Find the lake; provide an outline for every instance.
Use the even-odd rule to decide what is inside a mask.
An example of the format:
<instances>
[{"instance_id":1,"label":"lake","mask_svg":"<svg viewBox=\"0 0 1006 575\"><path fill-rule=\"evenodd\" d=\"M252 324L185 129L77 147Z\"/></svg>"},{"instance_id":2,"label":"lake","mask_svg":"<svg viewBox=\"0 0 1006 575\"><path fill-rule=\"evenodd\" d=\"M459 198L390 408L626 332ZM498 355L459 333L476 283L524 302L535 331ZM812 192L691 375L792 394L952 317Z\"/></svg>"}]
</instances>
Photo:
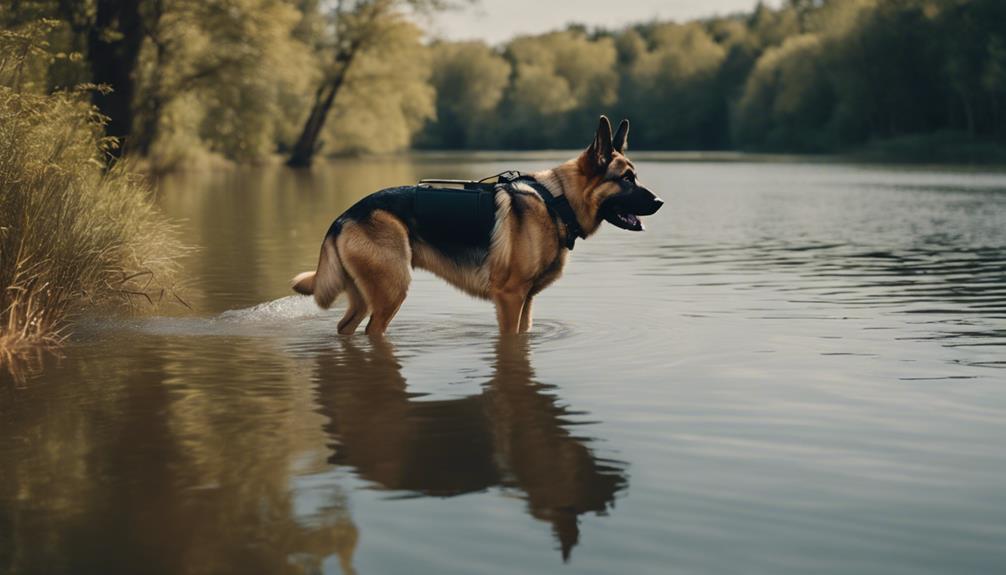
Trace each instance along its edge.
<instances>
[{"instance_id":1,"label":"lake","mask_svg":"<svg viewBox=\"0 0 1006 575\"><path fill-rule=\"evenodd\" d=\"M855 165L835 161L634 155L641 180L668 202L640 234L603 226L598 236L577 243L563 279L536 298L534 333L500 341L491 304L468 298L426 272L417 272L408 298L384 340L334 334L343 304L325 313L287 287L293 274L315 268L321 237L335 216L368 192L426 177L481 178L507 169L536 170L556 164L561 155L486 154L331 162L301 174L273 166L170 176L160 183L158 200L196 250L184 260L188 309L178 304L136 317L86 316L60 357L44 356L19 378L0 375L0 573L542 573L953 574L1002 572L1006 550L1006 173L965 169Z\"/></svg>"}]
</instances>

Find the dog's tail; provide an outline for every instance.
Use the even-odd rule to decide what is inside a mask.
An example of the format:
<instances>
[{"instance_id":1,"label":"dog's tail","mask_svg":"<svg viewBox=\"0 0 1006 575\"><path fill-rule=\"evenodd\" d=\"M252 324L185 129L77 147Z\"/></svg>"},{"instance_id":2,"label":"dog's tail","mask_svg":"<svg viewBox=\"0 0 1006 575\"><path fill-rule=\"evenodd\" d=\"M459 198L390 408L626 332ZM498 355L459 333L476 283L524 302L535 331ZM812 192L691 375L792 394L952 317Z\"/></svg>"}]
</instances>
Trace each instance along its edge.
<instances>
[{"instance_id":1,"label":"dog's tail","mask_svg":"<svg viewBox=\"0 0 1006 575\"><path fill-rule=\"evenodd\" d=\"M292 290L304 295L313 295L318 306L324 309L328 309L345 287L347 276L336 247L336 236L330 235L325 238L322 246L317 270L313 272L303 272L292 279Z\"/></svg>"}]
</instances>

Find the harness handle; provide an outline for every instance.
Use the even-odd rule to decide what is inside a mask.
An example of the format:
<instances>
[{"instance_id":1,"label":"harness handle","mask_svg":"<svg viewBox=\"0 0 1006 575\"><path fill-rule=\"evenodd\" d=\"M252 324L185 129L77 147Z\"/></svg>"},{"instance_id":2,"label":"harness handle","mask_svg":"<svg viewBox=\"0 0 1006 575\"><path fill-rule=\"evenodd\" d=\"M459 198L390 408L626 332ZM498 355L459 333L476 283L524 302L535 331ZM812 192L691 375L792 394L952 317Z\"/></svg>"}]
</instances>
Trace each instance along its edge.
<instances>
[{"instance_id":1,"label":"harness handle","mask_svg":"<svg viewBox=\"0 0 1006 575\"><path fill-rule=\"evenodd\" d=\"M445 185L461 186L465 189L471 190L488 189L495 185L481 181L450 179L422 179L418 182L418 186Z\"/></svg>"}]
</instances>

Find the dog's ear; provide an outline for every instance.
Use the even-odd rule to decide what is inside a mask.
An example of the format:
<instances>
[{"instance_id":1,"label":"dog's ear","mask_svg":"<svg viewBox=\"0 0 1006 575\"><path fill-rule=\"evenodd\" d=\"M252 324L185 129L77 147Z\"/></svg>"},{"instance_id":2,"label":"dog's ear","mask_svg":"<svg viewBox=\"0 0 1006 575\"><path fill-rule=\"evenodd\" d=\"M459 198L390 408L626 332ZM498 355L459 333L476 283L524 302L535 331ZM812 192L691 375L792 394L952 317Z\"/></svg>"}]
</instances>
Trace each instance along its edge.
<instances>
[{"instance_id":1,"label":"dog's ear","mask_svg":"<svg viewBox=\"0 0 1006 575\"><path fill-rule=\"evenodd\" d=\"M602 115L600 118L598 128L594 140L585 153L588 160L592 163L594 168L600 171L604 171L611 160L614 149L612 143L612 135L610 122L606 116Z\"/></svg>"},{"instance_id":2,"label":"dog's ear","mask_svg":"<svg viewBox=\"0 0 1006 575\"><path fill-rule=\"evenodd\" d=\"M614 150L622 154L626 148L627 150L627 137L629 130L629 123L628 119L623 119L620 124L613 137L612 142Z\"/></svg>"}]
</instances>

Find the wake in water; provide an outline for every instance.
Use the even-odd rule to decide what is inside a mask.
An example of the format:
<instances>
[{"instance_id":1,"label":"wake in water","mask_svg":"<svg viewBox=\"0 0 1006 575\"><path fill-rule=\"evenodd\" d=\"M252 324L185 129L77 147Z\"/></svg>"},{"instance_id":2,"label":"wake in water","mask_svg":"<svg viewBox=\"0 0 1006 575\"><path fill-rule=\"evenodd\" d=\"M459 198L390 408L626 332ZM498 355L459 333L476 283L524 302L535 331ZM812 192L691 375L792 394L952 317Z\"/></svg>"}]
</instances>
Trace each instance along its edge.
<instances>
[{"instance_id":1,"label":"wake in water","mask_svg":"<svg viewBox=\"0 0 1006 575\"><path fill-rule=\"evenodd\" d=\"M216 316L205 318L182 318L156 317L145 320L137 326L140 331L160 335L199 335L265 337L281 335L294 330L312 330L312 325L317 325L319 330L336 319L336 315L319 309L311 297L291 295L245 308L225 311Z\"/></svg>"},{"instance_id":2,"label":"wake in water","mask_svg":"<svg viewBox=\"0 0 1006 575\"><path fill-rule=\"evenodd\" d=\"M86 322L78 335L86 339L89 332L99 332L103 334L126 331L165 336L219 336L305 338L334 338L341 309L321 310L310 296L291 295L245 308L228 310L212 317L154 317ZM417 313L414 309L402 317L387 334L401 344L437 341L441 343L476 341L496 338L497 326L483 313L459 312ZM561 322L544 319L537 322L531 336L539 342L563 339L571 334L570 328Z\"/></svg>"},{"instance_id":3,"label":"wake in water","mask_svg":"<svg viewBox=\"0 0 1006 575\"><path fill-rule=\"evenodd\" d=\"M219 322L242 323L269 322L281 322L325 315L331 315L319 308L311 297L296 295L283 297L247 308L225 311L214 319Z\"/></svg>"},{"instance_id":4,"label":"wake in water","mask_svg":"<svg viewBox=\"0 0 1006 575\"><path fill-rule=\"evenodd\" d=\"M114 332L124 330L155 335L189 336L237 336L258 337L271 336L315 325L327 327L328 322L337 320L337 315L318 308L312 298L296 295L283 297L246 308L228 310L215 316L207 317L158 317L84 321L78 334L87 337L88 332Z\"/></svg>"}]
</instances>

